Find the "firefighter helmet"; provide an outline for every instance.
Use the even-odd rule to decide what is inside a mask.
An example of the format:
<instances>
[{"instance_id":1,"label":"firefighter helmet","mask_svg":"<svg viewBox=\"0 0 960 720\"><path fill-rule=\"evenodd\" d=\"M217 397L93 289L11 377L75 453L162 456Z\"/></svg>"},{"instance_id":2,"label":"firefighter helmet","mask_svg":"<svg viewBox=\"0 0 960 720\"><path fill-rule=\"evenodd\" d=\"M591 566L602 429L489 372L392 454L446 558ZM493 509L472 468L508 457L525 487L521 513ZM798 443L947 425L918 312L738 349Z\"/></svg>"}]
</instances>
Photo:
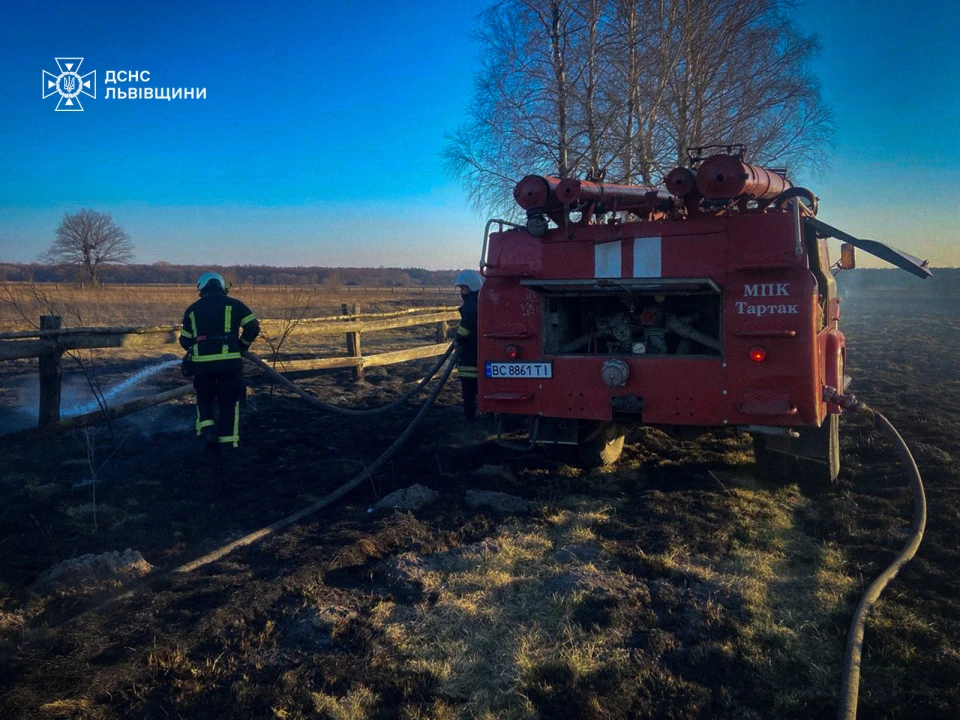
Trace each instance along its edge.
<instances>
[{"instance_id":1,"label":"firefighter helmet","mask_svg":"<svg viewBox=\"0 0 960 720\"><path fill-rule=\"evenodd\" d=\"M207 285L211 282L214 282L218 284L222 290L226 290L226 284L221 274L208 272L201 275L197 282L197 288L198 292L202 292Z\"/></svg>"},{"instance_id":2,"label":"firefighter helmet","mask_svg":"<svg viewBox=\"0 0 960 720\"><path fill-rule=\"evenodd\" d=\"M472 270L464 270L458 274L453 285L457 286L465 286L472 292L478 292L483 282L483 280L479 272Z\"/></svg>"}]
</instances>

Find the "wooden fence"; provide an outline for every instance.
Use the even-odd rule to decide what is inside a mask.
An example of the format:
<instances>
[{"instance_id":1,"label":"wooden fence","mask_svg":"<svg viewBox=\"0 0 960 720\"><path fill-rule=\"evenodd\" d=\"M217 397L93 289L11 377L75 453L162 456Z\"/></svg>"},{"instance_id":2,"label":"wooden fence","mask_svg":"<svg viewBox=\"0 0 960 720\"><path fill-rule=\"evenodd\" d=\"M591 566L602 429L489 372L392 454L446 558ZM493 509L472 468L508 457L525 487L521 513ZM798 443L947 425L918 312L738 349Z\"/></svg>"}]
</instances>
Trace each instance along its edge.
<instances>
[{"instance_id":1,"label":"wooden fence","mask_svg":"<svg viewBox=\"0 0 960 720\"><path fill-rule=\"evenodd\" d=\"M306 319L292 323L269 319L261 321L261 326L269 333L288 330L290 336L319 336L340 335L345 338L347 356L282 361L282 369L286 372L340 368L351 368L355 379L362 379L364 367L382 366L443 355L449 344L446 340L448 323L460 318L456 308L447 306L361 315L358 306L342 304L341 315ZM76 349L152 347L178 343L180 325L148 327L109 327L63 329L60 316L43 316L38 330L0 333L0 360L39 358L40 395L38 428L15 434L32 437L115 418L188 394L193 388L185 386L88 414L60 421L60 400L62 380L62 354ZM435 325L434 343L406 349L364 356L361 351L361 334L424 325Z\"/></svg>"}]
</instances>

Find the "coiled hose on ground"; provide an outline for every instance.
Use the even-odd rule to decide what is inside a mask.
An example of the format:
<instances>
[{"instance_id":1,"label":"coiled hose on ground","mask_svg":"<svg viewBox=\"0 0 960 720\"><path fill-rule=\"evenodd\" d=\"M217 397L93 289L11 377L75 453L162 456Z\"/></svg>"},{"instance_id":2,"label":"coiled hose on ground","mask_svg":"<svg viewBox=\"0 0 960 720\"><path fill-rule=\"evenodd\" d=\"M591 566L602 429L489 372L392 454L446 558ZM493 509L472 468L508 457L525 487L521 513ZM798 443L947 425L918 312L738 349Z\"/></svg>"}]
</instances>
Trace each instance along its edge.
<instances>
[{"instance_id":1,"label":"coiled hose on ground","mask_svg":"<svg viewBox=\"0 0 960 720\"><path fill-rule=\"evenodd\" d=\"M315 406L326 411L347 416L364 416L387 411L401 405L421 391L433 378L453 351L455 346L451 344L427 374L416 387L404 394L396 400L384 406L368 409L354 409L341 407L327 403L303 390L275 370L266 362L254 353L247 353L246 358L249 362L262 369L270 379L295 393L300 397Z\"/></svg>"},{"instance_id":2,"label":"coiled hose on ground","mask_svg":"<svg viewBox=\"0 0 960 720\"><path fill-rule=\"evenodd\" d=\"M906 544L894 561L870 584L857 606L848 632L838 713L838 720L856 720L863 645L867 615L889 583L915 554L922 540L927 518L925 494L919 470L904 440L887 418L856 399L854 395L842 395L836 389L827 387L824 391L824 401L839 404L845 410L850 410L870 420L888 436L905 468L911 483L914 500L914 513L910 536Z\"/></svg>"}]
</instances>

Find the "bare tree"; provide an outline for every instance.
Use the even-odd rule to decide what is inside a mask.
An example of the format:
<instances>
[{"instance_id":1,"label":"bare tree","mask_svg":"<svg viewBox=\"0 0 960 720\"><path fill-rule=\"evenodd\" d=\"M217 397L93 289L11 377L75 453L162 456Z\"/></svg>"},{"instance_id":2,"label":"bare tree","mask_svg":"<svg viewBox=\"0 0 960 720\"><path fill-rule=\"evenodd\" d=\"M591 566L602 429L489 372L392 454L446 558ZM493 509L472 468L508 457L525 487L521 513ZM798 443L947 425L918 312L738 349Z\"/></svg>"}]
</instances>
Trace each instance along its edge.
<instances>
[{"instance_id":1,"label":"bare tree","mask_svg":"<svg viewBox=\"0 0 960 720\"><path fill-rule=\"evenodd\" d=\"M817 38L803 35L789 17L794 5L786 0L681 0L681 19L678 29L678 60L670 79L670 99L666 130L675 144L674 162L684 162L688 148L714 143L741 143L746 146L749 160L793 168L823 166L825 149L832 135L832 115L820 97L820 84L808 66L819 50Z\"/></svg>"},{"instance_id":2,"label":"bare tree","mask_svg":"<svg viewBox=\"0 0 960 720\"><path fill-rule=\"evenodd\" d=\"M575 137L579 136L571 77L579 77L581 69L570 66L576 27L583 27L573 12L575 3L570 0L504 0L493 5L483 13L477 39L487 49L477 81L468 123L449 138L444 157L448 171L463 178L473 202L479 207L495 207L503 197L509 197L515 182L528 173L560 174L563 178L578 171L583 152L578 152Z\"/></svg>"},{"instance_id":3,"label":"bare tree","mask_svg":"<svg viewBox=\"0 0 960 720\"><path fill-rule=\"evenodd\" d=\"M627 183L651 184L656 181L655 172L662 173L673 160L673 145L664 130L664 119L668 113L670 80L679 62L678 41L678 28L680 24L680 3L667 1L654 3L637 0L614 0L611 10L613 29L609 61L615 72L605 91L612 97L611 104L617 117L612 117L611 134L616 141L612 156L606 159L606 176L608 180Z\"/></svg>"},{"instance_id":4,"label":"bare tree","mask_svg":"<svg viewBox=\"0 0 960 720\"><path fill-rule=\"evenodd\" d=\"M276 324L276 333L270 333L268 325L262 324L260 338L264 340L271 350L269 361L275 369L278 363L283 364L279 359L280 352L292 333L302 324L314 308L314 302L316 298L316 290L310 291L301 287L294 287L292 298L288 302L282 316Z\"/></svg>"},{"instance_id":5,"label":"bare tree","mask_svg":"<svg viewBox=\"0 0 960 720\"><path fill-rule=\"evenodd\" d=\"M110 215L87 209L82 209L75 214L66 214L56 232L56 239L47 252L41 257L42 261L60 264L71 265L81 269L92 285L96 285L100 266L105 263L128 263L133 257L133 248L128 235L114 223Z\"/></svg>"},{"instance_id":6,"label":"bare tree","mask_svg":"<svg viewBox=\"0 0 960 720\"><path fill-rule=\"evenodd\" d=\"M823 168L832 132L832 114L821 98L819 81L809 68L820 47L815 36L802 34L792 17L796 7L787 0L498 0L481 15L477 40L485 50L466 124L449 137L444 156L448 170L461 179L476 207L510 215L513 184L525 174L536 173L566 177L589 174L612 181L651 184L686 160L689 148L712 144L744 144L748 160L800 170Z\"/></svg>"}]
</instances>

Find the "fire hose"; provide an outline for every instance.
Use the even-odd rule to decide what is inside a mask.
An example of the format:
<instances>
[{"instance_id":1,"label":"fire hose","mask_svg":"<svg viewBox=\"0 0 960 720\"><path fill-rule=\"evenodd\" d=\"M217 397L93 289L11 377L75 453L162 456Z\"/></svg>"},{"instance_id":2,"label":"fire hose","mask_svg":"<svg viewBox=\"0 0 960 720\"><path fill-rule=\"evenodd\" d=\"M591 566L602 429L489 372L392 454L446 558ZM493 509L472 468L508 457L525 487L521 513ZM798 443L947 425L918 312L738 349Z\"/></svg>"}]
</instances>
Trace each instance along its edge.
<instances>
[{"instance_id":1,"label":"fire hose","mask_svg":"<svg viewBox=\"0 0 960 720\"><path fill-rule=\"evenodd\" d=\"M319 408L332 413L353 416L363 416L383 412L398 407L417 394L430 382L454 350L452 343L427 374L417 386L389 404L377 408L365 409L358 409L344 408L324 402L315 396L303 390L275 370L261 358L252 352L246 354L247 360L264 371L268 378L297 394L302 399Z\"/></svg>"},{"instance_id":2,"label":"fire hose","mask_svg":"<svg viewBox=\"0 0 960 720\"><path fill-rule=\"evenodd\" d=\"M914 515L910 535L906 544L896 558L868 587L857 606L848 632L844 663L838 720L852 720L856 719L863 645L867 615L889 583L915 554L922 540L927 516L925 493L917 465L904 440L886 417L861 402L853 395L843 395L834 388L825 386L823 393L823 401L836 404L845 410L854 412L873 422L876 427L884 431L905 467L912 486L914 501Z\"/></svg>"},{"instance_id":3,"label":"fire hose","mask_svg":"<svg viewBox=\"0 0 960 720\"><path fill-rule=\"evenodd\" d=\"M460 350L452 347L442 358L449 361L435 386L417 413L404 430L385 451L360 473L325 496L296 512L264 527L247 534L200 557L167 571L145 583L131 588L65 621L62 625L71 623L121 600L130 598L155 583L179 574L189 573L224 557L235 550L255 543L284 530L339 500L381 469L410 437L434 403L448 380L459 358ZM309 394L305 394L307 400L321 402Z\"/></svg>"},{"instance_id":4,"label":"fire hose","mask_svg":"<svg viewBox=\"0 0 960 720\"><path fill-rule=\"evenodd\" d=\"M299 511L223 546L195 560L175 568L171 573L187 573L221 558L238 548L251 544L288 527L313 514L343 497L377 472L409 438L433 404L452 373L460 354L458 349L453 354L448 365L443 372L437 384L414 418L397 438L376 460L350 480L327 495ZM317 400L314 396L306 395L306 399ZM453 346L443 358L449 357Z\"/></svg>"}]
</instances>

